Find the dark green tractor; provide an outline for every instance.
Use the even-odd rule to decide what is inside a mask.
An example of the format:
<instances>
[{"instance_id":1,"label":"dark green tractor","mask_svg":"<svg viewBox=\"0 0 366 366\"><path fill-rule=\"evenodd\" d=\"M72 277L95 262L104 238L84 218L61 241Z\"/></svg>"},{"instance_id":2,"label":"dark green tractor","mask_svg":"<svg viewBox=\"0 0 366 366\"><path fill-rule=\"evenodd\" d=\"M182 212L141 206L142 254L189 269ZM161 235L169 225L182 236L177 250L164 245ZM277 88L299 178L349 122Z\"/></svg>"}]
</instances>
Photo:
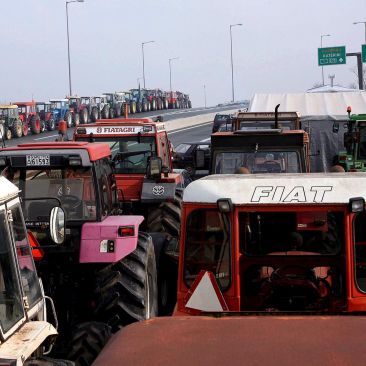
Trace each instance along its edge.
<instances>
[{"instance_id":1,"label":"dark green tractor","mask_svg":"<svg viewBox=\"0 0 366 366\"><path fill-rule=\"evenodd\" d=\"M344 134L344 144L345 150L340 151L334 160L334 163L343 167L345 171L356 172L366 172L366 114L355 114L351 115L351 109L349 106L347 109L349 119L347 123L347 130ZM339 128L338 122L335 122L333 126L333 132L338 132Z\"/></svg>"},{"instance_id":2,"label":"dark green tractor","mask_svg":"<svg viewBox=\"0 0 366 366\"><path fill-rule=\"evenodd\" d=\"M8 140L14 137L21 137L23 134L23 124L19 117L18 109L18 105L0 105L0 137Z\"/></svg>"}]
</instances>

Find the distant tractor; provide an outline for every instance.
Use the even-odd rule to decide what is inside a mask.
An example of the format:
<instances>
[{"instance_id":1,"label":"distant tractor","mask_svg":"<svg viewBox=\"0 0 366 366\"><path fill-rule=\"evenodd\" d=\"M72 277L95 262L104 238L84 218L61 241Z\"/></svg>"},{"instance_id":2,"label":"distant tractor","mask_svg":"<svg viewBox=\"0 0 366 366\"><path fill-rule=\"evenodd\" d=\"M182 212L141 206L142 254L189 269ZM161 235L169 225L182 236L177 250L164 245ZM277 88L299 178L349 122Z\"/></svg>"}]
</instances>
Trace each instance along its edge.
<instances>
[{"instance_id":1,"label":"distant tractor","mask_svg":"<svg viewBox=\"0 0 366 366\"><path fill-rule=\"evenodd\" d=\"M19 138L23 136L23 121L19 118L18 107L17 105L0 105L0 133L5 139L9 140L13 137Z\"/></svg>"},{"instance_id":2,"label":"distant tractor","mask_svg":"<svg viewBox=\"0 0 366 366\"><path fill-rule=\"evenodd\" d=\"M142 112L146 112L149 110L149 106L150 104L147 99L145 94L141 88L137 89L131 89L132 99L136 104L136 112L138 113Z\"/></svg>"},{"instance_id":3,"label":"distant tractor","mask_svg":"<svg viewBox=\"0 0 366 366\"><path fill-rule=\"evenodd\" d=\"M150 109L153 111L162 109L161 106L161 102L158 97L157 93L155 89L151 89L153 90L146 90L146 93L147 99L150 104Z\"/></svg>"},{"instance_id":4,"label":"distant tractor","mask_svg":"<svg viewBox=\"0 0 366 366\"><path fill-rule=\"evenodd\" d=\"M67 125L68 128L72 127L74 122L73 120L73 116L74 114L70 111L69 107L69 103L68 99L51 99L50 101L51 105L50 107L53 114L56 126L58 126L59 121L64 120L66 121ZM77 120L78 122L78 117Z\"/></svg>"},{"instance_id":5,"label":"distant tractor","mask_svg":"<svg viewBox=\"0 0 366 366\"><path fill-rule=\"evenodd\" d=\"M109 117L110 119L117 118L121 117L124 113L124 109L125 101L121 93L106 93L102 94L106 97L107 102L109 105Z\"/></svg>"},{"instance_id":6,"label":"distant tractor","mask_svg":"<svg viewBox=\"0 0 366 366\"><path fill-rule=\"evenodd\" d=\"M366 114L351 114L351 107L348 107L347 110L349 118L347 125L347 130L344 134L344 143L345 151L340 151L334 160L334 163L343 167L345 171L358 172L366 172ZM338 133L339 127L339 123L335 122L333 126L333 132Z\"/></svg>"},{"instance_id":7,"label":"distant tractor","mask_svg":"<svg viewBox=\"0 0 366 366\"><path fill-rule=\"evenodd\" d=\"M133 99L132 94L130 91L126 91L124 92L120 92L124 95L124 99L128 107L128 113L130 114L134 114L137 112L137 108L136 101Z\"/></svg>"},{"instance_id":8,"label":"distant tractor","mask_svg":"<svg viewBox=\"0 0 366 366\"><path fill-rule=\"evenodd\" d=\"M72 362L52 359L43 355L52 348L57 334L57 329L47 321L45 304L46 300L35 266L32 255L32 251L28 238L32 238L32 244L37 245L34 237L27 233L22 212L19 189L4 177L0 177L0 240L1 244L0 265L0 290L1 294L0 311L0 364L14 366L41 366L45 365L52 366L73 366ZM47 222L52 233L56 233L60 223L57 214L58 208L54 208L50 216L54 219ZM54 324L58 324L55 312L51 312L54 319ZM47 301L52 301L49 297Z\"/></svg>"},{"instance_id":9,"label":"distant tractor","mask_svg":"<svg viewBox=\"0 0 366 366\"><path fill-rule=\"evenodd\" d=\"M74 113L79 115L79 120L81 124L84 124L89 122L89 120L91 112L90 108L91 98L89 97L80 97L74 96L76 97L70 97L69 100L69 106L70 108Z\"/></svg>"},{"instance_id":10,"label":"distant tractor","mask_svg":"<svg viewBox=\"0 0 366 366\"><path fill-rule=\"evenodd\" d=\"M176 92L170 91L171 92L167 92L168 98L168 103L169 109L175 109L179 108L179 104L178 97Z\"/></svg>"},{"instance_id":11,"label":"distant tractor","mask_svg":"<svg viewBox=\"0 0 366 366\"><path fill-rule=\"evenodd\" d=\"M19 117L22 121L23 125L23 135L26 136L29 130L34 134L39 134L42 129L42 124L41 119L36 107L36 102L33 101L29 102L14 102L18 107Z\"/></svg>"},{"instance_id":12,"label":"distant tractor","mask_svg":"<svg viewBox=\"0 0 366 366\"><path fill-rule=\"evenodd\" d=\"M184 104L185 102L185 108L191 109L192 107L192 103L190 99L188 94L183 94Z\"/></svg>"},{"instance_id":13,"label":"distant tractor","mask_svg":"<svg viewBox=\"0 0 366 366\"><path fill-rule=\"evenodd\" d=\"M110 106L105 95L103 95L99 96L93 97L94 112L92 112L92 122L96 122L96 120L101 118L104 119L109 119L110 111ZM98 116L99 117L95 118L96 114L96 109L98 112Z\"/></svg>"},{"instance_id":14,"label":"distant tractor","mask_svg":"<svg viewBox=\"0 0 366 366\"><path fill-rule=\"evenodd\" d=\"M155 246L150 235L140 231L143 216L121 214L120 205L117 198L118 191L111 162L111 150L107 144L80 142L54 142L50 143L27 144L5 148L0 151L0 164L4 174L18 185L21 194L26 226L38 241L42 256L36 264L46 293L54 299L59 320L60 336L54 350L59 354L66 354L80 366L89 365L111 335L111 331L115 331L126 324L156 316L158 312L158 294L157 271L161 258L159 248ZM49 225L50 217L55 210L56 214L50 218L59 222L56 231Z\"/></svg>"},{"instance_id":15,"label":"distant tractor","mask_svg":"<svg viewBox=\"0 0 366 366\"><path fill-rule=\"evenodd\" d=\"M51 108L51 103L49 102L37 102L36 105L36 109L40 117L42 126L42 129L46 129L49 131L53 131L56 127L55 117Z\"/></svg>"}]
</instances>

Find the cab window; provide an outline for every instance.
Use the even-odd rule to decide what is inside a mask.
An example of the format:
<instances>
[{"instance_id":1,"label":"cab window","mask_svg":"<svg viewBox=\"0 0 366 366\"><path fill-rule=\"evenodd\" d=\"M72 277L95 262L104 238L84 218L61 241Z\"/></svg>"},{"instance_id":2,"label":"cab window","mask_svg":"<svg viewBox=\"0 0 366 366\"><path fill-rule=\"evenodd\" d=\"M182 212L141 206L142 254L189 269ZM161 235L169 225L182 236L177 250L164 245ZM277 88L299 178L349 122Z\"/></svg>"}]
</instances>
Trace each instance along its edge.
<instances>
[{"instance_id":1,"label":"cab window","mask_svg":"<svg viewBox=\"0 0 366 366\"><path fill-rule=\"evenodd\" d=\"M230 282L230 238L228 222L216 209L208 210L200 209L194 211L188 216L186 224L186 236L184 266L184 279L187 286L190 287L201 270L210 271L213 273L222 291L228 289Z\"/></svg>"}]
</instances>

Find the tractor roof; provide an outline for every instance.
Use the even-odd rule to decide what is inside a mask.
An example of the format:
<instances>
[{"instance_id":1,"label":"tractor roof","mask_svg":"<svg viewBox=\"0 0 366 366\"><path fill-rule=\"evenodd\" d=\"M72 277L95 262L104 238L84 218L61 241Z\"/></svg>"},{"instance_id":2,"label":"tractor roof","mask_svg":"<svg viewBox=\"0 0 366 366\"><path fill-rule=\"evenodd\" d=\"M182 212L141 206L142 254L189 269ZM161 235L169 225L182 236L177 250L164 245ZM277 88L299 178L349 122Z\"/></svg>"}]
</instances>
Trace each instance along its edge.
<instances>
[{"instance_id":1,"label":"tractor roof","mask_svg":"<svg viewBox=\"0 0 366 366\"><path fill-rule=\"evenodd\" d=\"M13 197L18 195L19 190L16 185L15 185L5 178L6 177L1 176L0 179L0 184L1 188L0 193L0 203L2 203L8 200Z\"/></svg>"},{"instance_id":2,"label":"tractor roof","mask_svg":"<svg viewBox=\"0 0 366 366\"><path fill-rule=\"evenodd\" d=\"M195 181L188 185L184 192L183 201L195 203L216 203L219 198L230 198L233 204L243 205L246 204L258 205L263 204L333 204L348 204L350 198L361 197L366 197L366 173L319 173L297 174L280 174L248 174L212 175Z\"/></svg>"},{"instance_id":3,"label":"tractor roof","mask_svg":"<svg viewBox=\"0 0 366 366\"><path fill-rule=\"evenodd\" d=\"M274 121L275 119L275 112L238 112L233 116L235 117L242 120L253 120ZM300 114L298 112L294 111L292 112L278 112L278 121L283 120L296 119L300 118Z\"/></svg>"},{"instance_id":4,"label":"tractor roof","mask_svg":"<svg viewBox=\"0 0 366 366\"><path fill-rule=\"evenodd\" d=\"M15 102L12 104L19 106L17 107L26 106L35 106L36 104L36 102L34 101L30 101L26 102Z\"/></svg>"},{"instance_id":5,"label":"tractor roof","mask_svg":"<svg viewBox=\"0 0 366 366\"><path fill-rule=\"evenodd\" d=\"M101 159L107 157L111 156L111 152L108 144L102 143L75 142L49 142L47 143L32 143L20 144L17 146L8 147L0 150L0 155L6 155L6 152L17 151L24 151L24 153L31 150L32 151L40 150L43 152L50 152L53 150L58 152L70 150L74 153L78 150L86 150L88 154L90 161L96 161Z\"/></svg>"},{"instance_id":6,"label":"tractor roof","mask_svg":"<svg viewBox=\"0 0 366 366\"><path fill-rule=\"evenodd\" d=\"M0 103L0 109L14 109L18 108L18 106L14 104L8 105L1 105Z\"/></svg>"},{"instance_id":7,"label":"tractor roof","mask_svg":"<svg viewBox=\"0 0 366 366\"><path fill-rule=\"evenodd\" d=\"M125 135L130 134L135 135L139 133L145 134L149 134L158 132L165 131L165 127L164 123L154 122L149 118L131 118L127 119L100 120L93 124L87 124L79 126L75 130L75 135L88 135L93 134L93 136L100 135Z\"/></svg>"},{"instance_id":8,"label":"tractor roof","mask_svg":"<svg viewBox=\"0 0 366 366\"><path fill-rule=\"evenodd\" d=\"M65 98L61 99L51 99L48 101L53 102L68 102L69 100Z\"/></svg>"}]
</instances>

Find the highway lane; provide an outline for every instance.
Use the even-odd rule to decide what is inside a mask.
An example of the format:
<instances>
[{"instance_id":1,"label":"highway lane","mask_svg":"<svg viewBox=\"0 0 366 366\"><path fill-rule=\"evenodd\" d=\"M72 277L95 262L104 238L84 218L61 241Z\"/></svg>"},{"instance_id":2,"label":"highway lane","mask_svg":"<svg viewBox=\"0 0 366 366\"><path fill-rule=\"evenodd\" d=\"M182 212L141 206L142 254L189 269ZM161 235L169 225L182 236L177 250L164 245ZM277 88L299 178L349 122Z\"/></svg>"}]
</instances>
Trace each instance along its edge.
<instances>
[{"instance_id":1,"label":"highway lane","mask_svg":"<svg viewBox=\"0 0 366 366\"><path fill-rule=\"evenodd\" d=\"M164 121L170 121L181 118L198 116L203 114L223 112L231 109L240 108L240 105L231 105L229 106L225 106L205 108L195 108L183 110L166 110L150 112L136 114L134 115L130 115L131 118L155 117L159 115L163 115ZM48 142L56 140L57 135L57 131L50 131L37 135L29 135L25 137L19 138L14 138L11 140L5 142L7 146L13 146L22 143L44 142ZM68 134L71 138L74 128L68 128ZM190 132L189 134L187 129L188 136L192 136ZM197 141L196 137L194 141ZM174 146L176 144L173 142ZM191 137L195 137L194 135Z\"/></svg>"},{"instance_id":2,"label":"highway lane","mask_svg":"<svg viewBox=\"0 0 366 366\"><path fill-rule=\"evenodd\" d=\"M189 127L178 130L173 131L168 133L169 138L174 146L176 146L181 143L188 142L205 142L210 140L210 136L212 129L212 122L208 122L210 123L205 123L200 125Z\"/></svg>"}]
</instances>

